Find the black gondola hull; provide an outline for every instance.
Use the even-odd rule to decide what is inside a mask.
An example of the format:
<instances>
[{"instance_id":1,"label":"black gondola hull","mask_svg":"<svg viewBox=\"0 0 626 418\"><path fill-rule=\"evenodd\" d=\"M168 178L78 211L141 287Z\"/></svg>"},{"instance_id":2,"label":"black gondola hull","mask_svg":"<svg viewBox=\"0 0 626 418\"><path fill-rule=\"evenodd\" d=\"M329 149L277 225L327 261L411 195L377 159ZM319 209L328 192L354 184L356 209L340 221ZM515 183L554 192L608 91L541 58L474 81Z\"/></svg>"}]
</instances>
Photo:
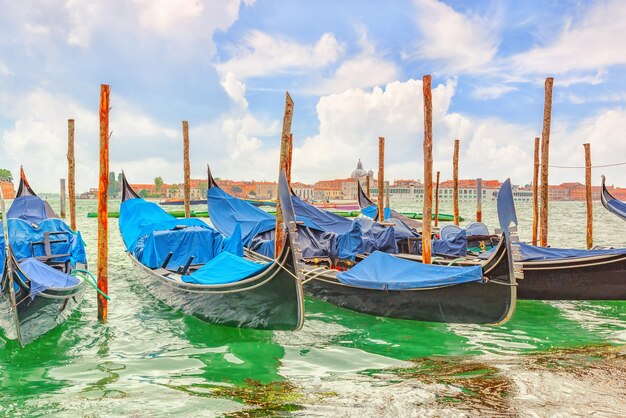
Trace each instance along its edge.
<instances>
[{"instance_id":1,"label":"black gondola hull","mask_svg":"<svg viewBox=\"0 0 626 418\"><path fill-rule=\"evenodd\" d=\"M506 247L501 245L498 252L483 268L484 275L490 280L485 283L475 282L429 289L393 291L374 290L342 284L331 276L322 276L312 279L305 283L305 293L343 308L358 312L377 316L431 322L489 324L500 324L505 322L512 316L516 302L516 287L507 259Z\"/></svg>"},{"instance_id":2,"label":"black gondola hull","mask_svg":"<svg viewBox=\"0 0 626 418\"><path fill-rule=\"evenodd\" d=\"M9 282L6 273L2 285L2 296L0 300L0 326L4 331L7 338L19 341L22 346L26 345L55 328L67 320L77 308L84 297L85 285L84 280L72 288L50 288L31 299L28 289L20 281L19 274L13 273L13 282L18 284L18 289L16 293L9 292ZM11 303L12 297L15 297L15 304Z\"/></svg>"},{"instance_id":3,"label":"black gondola hull","mask_svg":"<svg viewBox=\"0 0 626 418\"><path fill-rule=\"evenodd\" d=\"M518 292L519 299L552 300L626 300L626 256L622 255L612 256L592 257L558 261L525 262L521 263L524 279L519 281Z\"/></svg>"},{"instance_id":4,"label":"black gondola hull","mask_svg":"<svg viewBox=\"0 0 626 418\"><path fill-rule=\"evenodd\" d=\"M296 330L301 328L304 318L303 292L300 280L295 278L287 271L274 263L260 275L243 281L227 285L215 286L207 286L188 284L170 279L144 266L130 254L137 278L154 297L170 307L209 323L233 327L267 330ZM283 252L283 261L292 259ZM289 270L288 264L281 263Z\"/></svg>"}]
</instances>

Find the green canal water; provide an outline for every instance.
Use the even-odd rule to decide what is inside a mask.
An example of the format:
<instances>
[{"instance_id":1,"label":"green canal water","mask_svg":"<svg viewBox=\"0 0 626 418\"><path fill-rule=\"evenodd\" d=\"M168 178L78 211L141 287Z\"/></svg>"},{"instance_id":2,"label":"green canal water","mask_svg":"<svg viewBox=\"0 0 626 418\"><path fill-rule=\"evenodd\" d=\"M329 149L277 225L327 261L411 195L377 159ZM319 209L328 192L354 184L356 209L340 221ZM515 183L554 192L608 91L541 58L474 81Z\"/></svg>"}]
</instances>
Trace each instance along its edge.
<instances>
[{"instance_id":1,"label":"green canal water","mask_svg":"<svg viewBox=\"0 0 626 418\"><path fill-rule=\"evenodd\" d=\"M623 346L626 342L626 302L553 302L519 301L512 321L500 327L423 323L373 317L354 313L307 297L305 326L300 332L266 332L216 327L176 312L155 300L134 278L119 235L117 219L110 219L109 319L104 324L96 320L96 292L90 292L76 313L63 325L24 348L0 335L0 416L247 416L471 416L498 415L553 416L590 415L617 416L626 414L626 360ZM583 202L556 202L551 205L550 240L551 245L582 248L585 238L585 211ZM626 223L595 205L595 243L602 245L626 246ZM87 213L95 210L96 201L78 201L78 224L86 241L93 271L96 263L96 219L87 219ZM517 203L521 239L530 238L531 210L529 203ZM484 202L483 220L492 228L496 225L494 201ZM470 222L473 218L473 204L462 203L461 214ZM419 211L416 204L396 202L397 209ZM451 212L450 202L442 202L441 212ZM56 210L59 201L50 201ZM117 211L117 201L109 208Z\"/></svg>"}]
</instances>

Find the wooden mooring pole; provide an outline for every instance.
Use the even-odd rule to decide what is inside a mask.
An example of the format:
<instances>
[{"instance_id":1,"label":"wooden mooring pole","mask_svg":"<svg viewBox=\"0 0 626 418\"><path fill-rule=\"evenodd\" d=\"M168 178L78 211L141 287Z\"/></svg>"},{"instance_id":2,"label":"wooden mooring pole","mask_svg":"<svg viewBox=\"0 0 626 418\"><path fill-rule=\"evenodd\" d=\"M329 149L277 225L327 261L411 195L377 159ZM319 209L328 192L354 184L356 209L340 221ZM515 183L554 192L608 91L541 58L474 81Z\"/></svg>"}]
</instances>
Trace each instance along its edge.
<instances>
[{"instance_id":1,"label":"wooden mooring pole","mask_svg":"<svg viewBox=\"0 0 626 418\"><path fill-rule=\"evenodd\" d=\"M101 85L99 117L100 119L100 153L98 203L98 263L97 267L98 289L105 294L108 294L108 198L109 176L109 119L110 97L110 85ZM98 320L106 320L108 307L107 299L102 294L98 293L97 297L98 303Z\"/></svg>"},{"instance_id":2,"label":"wooden mooring pole","mask_svg":"<svg viewBox=\"0 0 626 418\"><path fill-rule=\"evenodd\" d=\"M183 140L184 176L184 206L185 218L190 218L191 213L190 208L190 203L191 199L190 192L190 170L189 147L189 125L188 121L182 121Z\"/></svg>"},{"instance_id":3,"label":"wooden mooring pole","mask_svg":"<svg viewBox=\"0 0 626 418\"><path fill-rule=\"evenodd\" d=\"M434 200L435 198L435 206L434 225L436 227L438 227L439 204L439 189L440 175L440 171L436 171L436 178L435 195Z\"/></svg>"},{"instance_id":4,"label":"wooden mooring pole","mask_svg":"<svg viewBox=\"0 0 626 418\"><path fill-rule=\"evenodd\" d=\"M369 173L366 177L366 194L369 199L370 197L370 187L371 189L370 180L370 176Z\"/></svg>"},{"instance_id":5,"label":"wooden mooring pole","mask_svg":"<svg viewBox=\"0 0 626 418\"><path fill-rule=\"evenodd\" d=\"M386 187L385 208L390 208L390 185L388 181L387 181L385 185Z\"/></svg>"},{"instance_id":6,"label":"wooden mooring pole","mask_svg":"<svg viewBox=\"0 0 626 418\"><path fill-rule=\"evenodd\" d=\"M288 171L289 163L289 144L291 132L291 128L293 115L294 103L288 92L286 93L283 122L280 150L279 169L279 177L282 170ZM275 245L275 257L279 257L282 247L284 238L283 219L280 202L281 201L277 197L276 216Z\"/></svg>"},{"instance_id":7,"label":"wooden mooring pole","mask_svg":"<svg viewBox=\"0 0 626 418\"><path fill-rule=\"evenodd\" d=\"M60 179L60 217L63 219L67 218L66 217L66 180L64 179Z\"/></svg>"},{"instance_id":8,"label":"wooden mooring pole","mask_svg":"<svg viewBox=\"0 0 626 418\"><path fill-rule=\"evenodd\" d=\"M541 184L540 223L540 245L544 247L548 246L548 209L549 189L548 176L549 154L550 129L551 123L552 100L553 78L548 77L545 81L545 89L544 112L541 151Z\"/></svg>"},{"instance_id":9,"label":"wooden mooring pole","mask_svg":"<svg viewBox=\"0 0 626 418\"><path fill-rule=\"evenodd\" d=\"M478 222L482 222L482 199L483 195L482 186L482 178L478 178L477 181L477 189L476 187L477 199L476 220Z\"/></svg>"},{"instance_id":10,"label":"wooden mooring pole","mask_svg":"<svg viewBox=\"0 0 626 418\"><path fill-rule=\"evenodd\" d=\"M459 143L460 143L459 139L455 139L454 143L453 162L453 207L454 221L454 225L459 226L459 198L458 173Z\"/></svg>"},{"instance_id":11,"label":"wooden mooring pole","mask_svg":"<svg viewBox=\"0 0 626 418\"><path fill-rule=\"evenodd\" d=\"M593 246L593 207L592 184L591 162L590 145L591 144L587 143L583 144L585 153L585 170L586 192L587 225L586 232L586 244L589 251Z\"/></svg>"},{"instance_id":12,"label":"wooden mooring pole","mask_svg":"<svg viewBox=\"0 0 626 418\"><path fill-rule=\"evenodd\" d=\"M383 207L385 187L384 180L384 143L385 141L384 137L379 137L379 150L378 161L379 165L378 169L377 196L377 218L378 222L383 222L385 218L384 215L384 207Z\"/></svg>"},{"instance_id":13,"label":"wooden mooring pole","mask_svg":"<svg viewBox=\"0 0 626 418\"><path fill-rule=\"evenodd\" d=\"M532 245L537 245L538 236L539 220L539 198L538 194L539 188L539 180L540 158L540 138L536 136L534 144L534 159L533 182L532 188L533 196L533 213L532 236Z\"/></svg>"},{"instance_id":14,"label":"wooden mooring pole","mask_svg":"<svg viewBox=\"0 0 626 418\"><path fill-rule=\"evenodd\" d=\"M70 222L70 227L73 231L77 231L76 218L76 202L75 179L75 164L74 141L74 119L68 119L68 151L67 155L68 165L68 190L69 200Z\"/></svg>"},{"instance_id":15,"label":"wooden mooring pole","mask_svg":"<svg viewBox=\"0 0 626 418\"><path fill-rule=\"evenodd\" d=\"M431 79L431 75L424 75L423 80L424 120L424 139L423 144L424 166L424 197L423 208L422 231L422 262L426 264L431 264L431 229L432 207L432 200L433 196L432 189L432 102Z\"/></svg>"}]
</instances>

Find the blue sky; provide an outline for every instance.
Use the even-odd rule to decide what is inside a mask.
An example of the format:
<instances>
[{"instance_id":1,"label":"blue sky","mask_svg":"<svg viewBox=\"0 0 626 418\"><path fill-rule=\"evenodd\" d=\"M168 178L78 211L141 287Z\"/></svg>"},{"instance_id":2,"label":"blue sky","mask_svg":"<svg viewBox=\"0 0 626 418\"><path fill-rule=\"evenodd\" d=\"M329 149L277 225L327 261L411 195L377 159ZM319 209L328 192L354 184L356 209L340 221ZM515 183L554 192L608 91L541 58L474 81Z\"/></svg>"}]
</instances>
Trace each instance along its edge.
<instances>
[{"instance_id":1,"label":"blue sky","mask_svg":"<svg viewBox=\"0 0 626 418\"><path fill-rule=\"evenodd\" d=\"M626 162L626 143L624 139L626 88L626 9L622 1L451 1L422 0L378 2L344 1L213 0L55 1L24 2L0 1L0 166L15 171L23 164L35 189L56 191L59 178L65 176L67 118L76 118L78 190L97 186L98 106L100 83L111 84L111 169L126 171L132 182L150 182L160 174L168 183L182 180L182 120L190 120L191 134L192 176L203 177L208 162L217 176L239 179L275 180L285 90L294 97L294 180L307 181L348 176L360 157L367 168L376 166L377 136L386 136L386 175L390 178L421 178L423 133L421 83L423 74L433 74L434 120L434 163L444 179L451 177L452 140L461 139L460 177L507 178L522 184L531 180L533 138L541 133L544 78L555 77L550 164L580 166L584 161L582 143L591 142L593 164ZM610 183L626 186L625 166L594 170L594 183L605 173ZM552 169L551 183L584 180L584 170Z\"/></svg>"}]
</instances>

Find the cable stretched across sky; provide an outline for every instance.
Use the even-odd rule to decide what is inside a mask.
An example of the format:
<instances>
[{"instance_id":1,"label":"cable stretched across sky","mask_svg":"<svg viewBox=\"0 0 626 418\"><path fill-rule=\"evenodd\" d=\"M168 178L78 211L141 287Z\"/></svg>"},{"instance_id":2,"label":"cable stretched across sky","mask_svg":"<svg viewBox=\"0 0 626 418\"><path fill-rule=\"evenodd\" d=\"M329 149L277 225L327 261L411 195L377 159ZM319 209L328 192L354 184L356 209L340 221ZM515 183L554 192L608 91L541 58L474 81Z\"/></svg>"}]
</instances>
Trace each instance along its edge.
<instances>
[{"instance_id":1,"label":"cable stretched across sky","mask_svg":"<svg viewBox=\"0 0 626 418\"><path fill-rule=\"evenodd\" d=\"M626 162L621 162L619 163L608 164L600 165L592 165L591 168L601 168L617 166L626 165ZM552 165L548 165L549 168L555 168L576 169L583 169L587 167L583 166L564 166Z\"/></svg>"}]
</instances>

